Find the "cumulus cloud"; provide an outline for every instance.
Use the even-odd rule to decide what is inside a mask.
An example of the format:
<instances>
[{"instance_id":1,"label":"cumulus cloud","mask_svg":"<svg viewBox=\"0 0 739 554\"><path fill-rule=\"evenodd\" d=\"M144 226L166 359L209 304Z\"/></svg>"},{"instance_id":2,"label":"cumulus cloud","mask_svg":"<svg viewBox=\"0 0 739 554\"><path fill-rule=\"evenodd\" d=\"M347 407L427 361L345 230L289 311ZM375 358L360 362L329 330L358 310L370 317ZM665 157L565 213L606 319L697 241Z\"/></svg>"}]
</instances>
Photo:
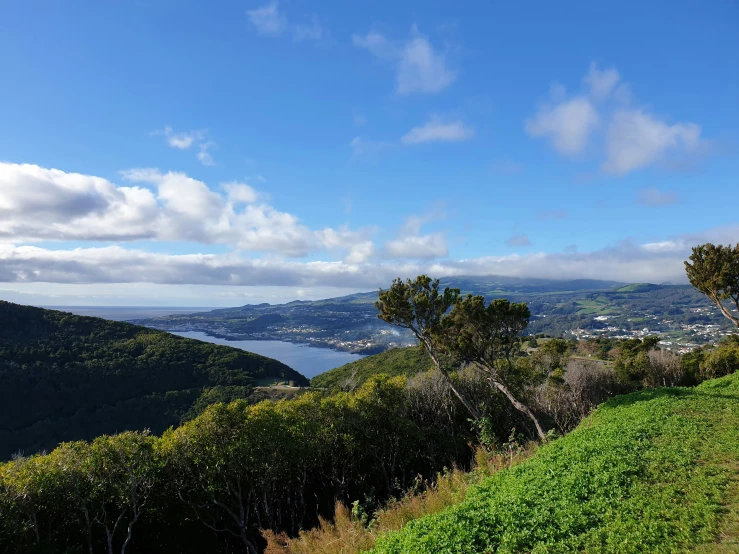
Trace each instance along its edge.
<instances>
[{"instance_id":1,"label":"cumulus cloud","mask_svg":"<svg viewBox=\"0 0 739 554\"><path fill-rule=\"evenodd\" d=\"M700 144L701 127L692 123L678 123L670 125L658 119L641 109L619 111L613 115L606 134L606 159L602 165L602 170L608 173L622 175L663 160L670 152L695 152Z\"/></svg>"},{"instance_id":2,"label":"cumulus cloud","mask_svg":"<svg viewBox=\"0 0 739 554\"><path fill-rule=\"evenodd\" d=\"M474 135L474 131L459 120L450 122L445 122L438 117L434 117L424 125L415 127L402 137L401 141L405 144L417 144L429 142L457 142L466 140L470 138Z\"/></svg>"},{"instance_id":3,"label":"cumulus cloud","mask_svg":"<svg viewBox=\"0 0 739 554\"><path fill-rule=\"evenodd\" d=\"M663 192L656 188L650 187L639 191L638 196L638 203L647 206L661 206L673 204L677 202L677 192L671 191Z\"/></svg>"},{"instance_id":4,"label":"cumulus cloud","mask_svg":"<svg viewBox=\"0 0 739 554\"><path fill-rule=\"evenodd\" d=\"M634 108L630 106L632 100L629 86L621 81L621 76L615 68L600 70L593 61L582 81L585 88L581 93L568 97L563 87L556 85L552 88L549 101L540 107L535 116L525 121L525 131L531 136L549 139L554 149L562 154L573 157L586 151L595 137L605 144L605 158L600 167L602 172L618 175L623 175L667 160L668 156L677 154L684 155L694 154L701 150L705 142L701 138L701 127L693 123L681 123L669 124L652 114L645 108Z\"/></svg>"},{"instance_id":5,"label":"cumulus cloud","mask_svg":"<svg viewBox=\"0 0 739 554\"><path fill-rule=\"evenodd\" d=\"M583 82L589 87L590 93L596 100L602 100L608 97L615 89L621 79L620 75L615 68L611 68L604 70L599 70L596 62L591 62L588 73L583 78Z\"/></svg>"},{"instance_id":6,"label":"cumulus cloud","mask_svg":"<svg viewBox=\"0 0 739 554\"><path fill-rule=\"evenodd\" d=\"M543 105L534 117L526 121L525 130L530 136L548 138L556 151L569 156L580 154L586 147L592 132L599 123L598 113L589 98L585 96L579 96L559 102Z\"/></svg>"},{"instance_id":7,"label":"cumulus cloud","mask_svg":"<svg viewBox=\"0 0 739 554\"><path fill-rule=\"evenodd\" d=\"M425 234L421 233L422 226L432 222L444 219L445 215L442 205L437 207L420 216L414 215L407 218L396 238L385 243L382 254L385 259L422 259L427 260L448 256L448 248L444 234L440 232Z\"/></svg>"},{"instance_id":8,"label":"cumulus cloud","mask_svg":"<svg viewBox=\"0 0 739 554\"><path fill-rule=\"evenodd\" d=\"M288 31L292 33L294 40L298 41L309 40L320 40L324 34L324 30L317 17L313 14L309 23L300 23L294 24L289 22L287 17L279 8L278 2L275 0L257 8L251 10L247 10L247 16L250 22L259 34L264 36L277 37Z\"/></svg>"},{"instance_id":9,"label":"cumulus cloud","mask_svg":"<svg viewBox=\"0 0 739 554\"><path fill-rule=\"evenodd\" d=\"M13 164L0 162L0 238L38 240L46 239L79 240L133 240L155 237L156 231L154 222L158 217L159 209L154 195L149 189L138 187L118 187L106 180L98 177L43 168L28 164Z\"/></svg>"},{"instance_id":10,"label":"cumulus cloud","mask_svg":"<svg viewBox=\"0 0 739 554\"><path fill-rule=\"evenodd\" d=\"M355 246L361 249L353 254L353 259L359 259L359 252L368 252L367 234L353 234L345 228L341 245L331 238L330 230L313 231L301 223L296 216L278 210L266 203L258 192L245 183L233 182L222 184L222 193L212 190L203 182L178 172L164 172L151 168L141 168L122 171L122 178L133 186L119 186L103 178L25 164L2 163L0 167L0 238L17 241L60 240L124 241L146 239L174 241L191 241L207 244L224 244L242 250L288 256L302 256L315 250L340 248L350 252Z\"/></svg>"},{"instance_id":11,"label":"cumulus cloud","mask_svg":"<svg viewBox=\"0 0 739 554\"><path fill-rule=\"evenodd\" d=\"M380 60L394 66L396 74L396 91L400 94L423 93L436 93L450 86L456 79L457 73L448 68L445 55L435 50L428 38L420 34L415 23L411 29L410 37L404 41L396 41L390 40L380 33L372 31L365 35L353 35L352 40L355 46L367 50Z\"/></svg>"},{"instance_id":12,"label":"cumulus cloud","mask_svg":"<svg viewBox=\"0 0 739 554\"><path fill-rule=\"evenodd\" d=\"M374 243L370 238L375 229L368 228L357 231L352 231L347 227L343 227L337 230L329 228L317 231L317 235L324 246L330 250L341 250L346 253L344 259L347 263L354 264L366 262L372 257L375 252L375 247Z\"/></svg>"}]
</instances>

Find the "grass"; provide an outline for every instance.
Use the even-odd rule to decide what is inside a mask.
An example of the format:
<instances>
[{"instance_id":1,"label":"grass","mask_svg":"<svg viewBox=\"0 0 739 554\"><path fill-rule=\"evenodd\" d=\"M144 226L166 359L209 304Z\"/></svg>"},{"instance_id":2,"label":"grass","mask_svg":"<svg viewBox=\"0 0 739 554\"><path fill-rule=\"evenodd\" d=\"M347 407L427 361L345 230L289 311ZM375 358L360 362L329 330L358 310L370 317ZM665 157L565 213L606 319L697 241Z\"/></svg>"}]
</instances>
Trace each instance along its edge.
<instances>
[{"instance_id":1,"label":"grass","mask_svg":"<svg viewBox=\"0 0 739 554\"><path fill-rule=\"evenodd\" d=\"M311 381L311 386L315 388L342 388L348 384L359 386L370 377L381 373L392 376L411 376L432 369L432 362L426 351L418 347L409 347L405 348L395 348L379 354L372 355L328 371L315 377Z\"/></svg>"},{"instance_id":2,"label":"grass","mask_svg":"<svg viewBox=\"0 0 739 554\"><path fill-rule=\"evenodd\" d=\"M739 460L739 373L707 382L693 389L653 389L611 399L570 434L540 449L530 460L494 475L471 487L461 503L409 522L401 530L382 533L371 553L378 554L511 553L515 552L548 553L577 552L602 553L666 553L692 551L713 554L737 551L739 491L737 468Z\"/></svg>"},{"instance_id":3,"label":"grass","mask_svg":"<svg viewBox=\"0 0 739 554\"><path fill-rule=\"evenodd\" d=\"M270 531L262 531L268 542L265 554L358 554L375 546L376 538L384 533L400 529L407 523L425 515L437 513L463 500L470 486L505 468L509 468L532 455L536 445L532 443L525 448L512 448L506 453L491 454L479 447L476 453L474 470L467 472L456 468L437 475L433 483L419 483L419 490L411 491L401 498L392 500L370 519L354 512L341 502L337 502L333 522L321 519L319 527L301 532L298 537L291 538L283 533L278 535Z\"/></svg>"}]
</instances>

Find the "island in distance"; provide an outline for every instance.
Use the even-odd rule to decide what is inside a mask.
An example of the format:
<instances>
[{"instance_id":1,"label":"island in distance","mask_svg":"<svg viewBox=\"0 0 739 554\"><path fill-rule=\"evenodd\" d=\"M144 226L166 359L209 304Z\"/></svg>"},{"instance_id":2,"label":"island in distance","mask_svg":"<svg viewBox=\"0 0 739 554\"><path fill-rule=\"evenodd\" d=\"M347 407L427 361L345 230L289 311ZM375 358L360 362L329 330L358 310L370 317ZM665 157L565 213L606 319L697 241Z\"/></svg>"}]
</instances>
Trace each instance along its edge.
<instances>
[{"instance_id":1,"label":"island in distance","mask_svg":"<svg viewBox=\"0 0 739 554\"><path fill-rule=\"evenodd\" d=\"M513 302L527 302L533 317L527 331L530 335L543 334L558 337L584 339L596 337L628 338L659 334L663 347L678 351L688 351L701 344L714 343L729 332L731 327L706 297L688 285L627 284L600 280L576 280L566 281L492 276L488 277L458 277L441 280L441 287L457 287L464 293L485 295L486 299L507 298ZM187 314L178 314L135 320L139 324L157 329L175 332L199 331L215 337L233 340L278 340L362 354L373 354L393 348L416 344L412 334L377 320L374 303L377 299L377 292L373 291L317 301L295 301L279 305L259 304Z\"/></svg>"}]
</instances>

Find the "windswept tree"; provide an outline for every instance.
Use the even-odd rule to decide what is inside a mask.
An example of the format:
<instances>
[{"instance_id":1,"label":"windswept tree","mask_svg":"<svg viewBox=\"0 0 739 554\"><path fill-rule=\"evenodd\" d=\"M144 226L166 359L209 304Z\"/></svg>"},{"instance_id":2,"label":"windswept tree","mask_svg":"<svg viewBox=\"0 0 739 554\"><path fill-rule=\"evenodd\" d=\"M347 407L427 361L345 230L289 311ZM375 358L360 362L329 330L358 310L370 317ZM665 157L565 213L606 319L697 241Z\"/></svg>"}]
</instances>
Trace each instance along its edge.
<instances>
[{"instance_id":1,"label":"windswept tree","mask_svg":"<svg viewBox=\"0 0 739 554\"><path fill-rule=\"evenodd\" d=\"M410 330L427 351L435 366L445 378L452 391L475 420L480 420L480 413L475 407L456 387L442 359L442 351L437 341L442 319L459 297L460 293L459 289L446 287L443 292L439 291L439 279L433 280L426 275L422 275L413 280L395 279L389 289L379 291L379 300L374 304L380 312L377 317L393 325Z\"/></svg>"},{"instance_id":2,"label":"windswept tree","mask_svg":"<svg viewBox=\"0 0 739 554\"><path fill-rule=\"evenodd\" d=\"M719 309L723 315L739 328L739 316L733 314L725 301L731 301L739 313L739 244L725 246L708 243L693 248L690 257L690 262L685 262L686 272L690 283L697 289L708 297Z\"/></svg>"},{"instance_id":3,"label":"windswept tree","mask_svg":"<svg viewBox=\"0 0 739 554\"><path fill-rule=\"evenodd\" d=\"M533 423L540 438L546 441L546 435L540 423L532 410L517 398L512 389L511 383L518 380L519 374L513 358L520 349L520 336L527 326L530 318L530 313L526 303L512 303L505 299L494 299L486 308L484 297L469 295L456 301L450 313L435 329L438 337L436 342L449 354L475 366L485 373L489 382L507 398L516 409L528 417Z\"/></svg>"}]
</instances>

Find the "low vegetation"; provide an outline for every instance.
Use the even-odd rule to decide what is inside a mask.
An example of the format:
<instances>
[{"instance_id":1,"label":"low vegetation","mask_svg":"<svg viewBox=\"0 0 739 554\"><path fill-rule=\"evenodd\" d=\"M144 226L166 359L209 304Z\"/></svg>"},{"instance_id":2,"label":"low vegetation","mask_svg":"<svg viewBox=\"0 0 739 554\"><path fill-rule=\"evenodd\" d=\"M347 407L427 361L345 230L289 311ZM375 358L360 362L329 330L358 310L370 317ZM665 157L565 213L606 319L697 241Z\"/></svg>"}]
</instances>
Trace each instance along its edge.
<instances>
[{"instance_id":1,"label":"low vegetation","mask_svg":"<svg viewBox=\"0 0 739 554\"><path fill-rule=\"evenodd\" d=\"M47 454L17 456L0 466L0 551L10 553L145 552L155 548L161 551L283 554L372 552L379 554L466 552L675 552L695 548L707 552L731 552L739 539L739 481L735 478L739 460L739 339L730 336L715 348L702 348L681 357L658 348L658 339L574 341L523 335L531 313L525 304L462 294L422 275L414 281L396 281L378 296L379 317L416 335L421 347L392 352L335 374L325 386L309 390L289 386L255 387L296 376L275 361L126 325L3 304L8 331L0 343L1 378L12 385L9 392L39 392L62 413L62 430L70 426L59 403L69 398L83 405L73 416L100 423L99 399L121 407L127 398L192 395L163 414L182 423L157 436L146 429L99 436L91 441L64 442ZM726 276L703 283L718 303L735 300L736 284ZM706 278L709 258L691 258L700 280ZM135 427L155 411L135 410L128 417ZM721 250L716 256L731 266L734 252ZM17 410L20 400L2 391ZM395 376L379 374L384 362ZM270 399L250 404L259 394Z\"/></svg>"},{"instance_id":2,"label":"low vegetation","mask_svg":"<svg viewBox=\"0 0 739 554\"><path fill-rule=\"evenodd\" d=\"M415 347L395 348L382 353L373 355L330 370L311 379L311 386L315 388L333 388L349 390L358 386L374 375L383 374L390 376L404 376L409 377L430 370L433 365L431 360L423 348Z\"/></svg>"},{"instance_id":3,"label":"low vegetation","mask_svg":"<svg viewBox=\"0 0 739 554\"><path fill-rule=\"evenodd\" d=\"M534 552L677 552L697 545L737 539L719 534L727 500L727 488L739 457L739 375L735 374L691 389L648 389L611 400L566 437L544 447L529 461L489 478L471 489L463 502L440 513L412 521L401 530L380 537L373 554L425 553Z\"/></svg>"}]
</instances>

